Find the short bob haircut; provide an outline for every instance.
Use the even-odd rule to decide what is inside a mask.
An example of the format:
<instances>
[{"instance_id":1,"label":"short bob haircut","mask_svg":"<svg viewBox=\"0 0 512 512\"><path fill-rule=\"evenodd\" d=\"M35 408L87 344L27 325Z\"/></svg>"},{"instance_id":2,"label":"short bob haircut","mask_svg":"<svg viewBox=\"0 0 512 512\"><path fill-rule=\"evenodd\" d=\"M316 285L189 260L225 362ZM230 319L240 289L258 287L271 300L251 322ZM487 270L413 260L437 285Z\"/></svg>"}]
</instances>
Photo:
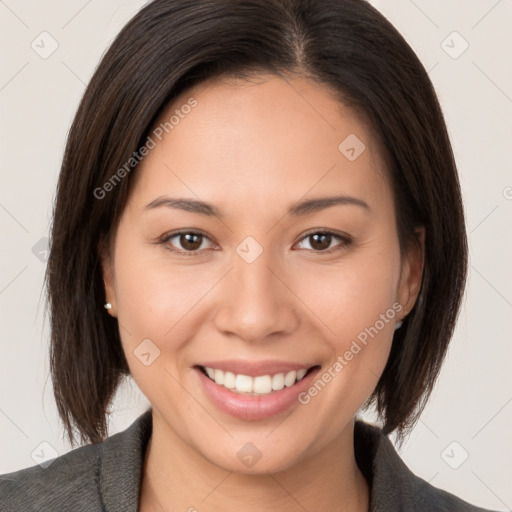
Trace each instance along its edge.
<instances>
[{"instance_id":1,"label":"short bob haircut","mask_svg":"<svg viewBox=\"0 0 512 512\"><path fill-rule=\"evenodd\" d=\"M58 411L73 446L77 430L82 442L97 443L107 438L109 406L123 377L131 375L120 340L118 320L105 313L105 292L100 262L100 244L112 240L138 165L131 155L143 145L160 114L175 96L196 84L214 77L242 78L270 72L277 76L308 78L336 93L335 98L353 110L375 135L393 192L401 253L417 242L415 227L426 227L424 272L418 300L394 335L389 359L377 386L363 407L375 405L385 433L395 432L398 441L415 425L434 386L457 320L467 275L467 242L459 179L443 114L428 74L407 42L382 14L364 0L154 0L146 5L125 26L103 56L83 96L69 133L56 192L51 230L49 258L45 277L51 326L50 367ZM105 185L129 161L129 172L105 193Z\"/></svg>"}]
</instances>

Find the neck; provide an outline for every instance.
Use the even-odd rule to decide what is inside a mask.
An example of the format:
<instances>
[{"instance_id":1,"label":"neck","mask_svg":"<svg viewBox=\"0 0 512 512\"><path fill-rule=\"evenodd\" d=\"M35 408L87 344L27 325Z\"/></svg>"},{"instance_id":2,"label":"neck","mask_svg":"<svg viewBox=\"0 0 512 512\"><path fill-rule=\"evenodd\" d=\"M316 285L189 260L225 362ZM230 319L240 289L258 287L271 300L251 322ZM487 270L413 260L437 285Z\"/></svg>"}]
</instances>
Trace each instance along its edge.
<instances>
[{"instance_id":1,"label":"neck","mask_svg":"<svg viewBox=\"0 0 512 512\"><path fill-rule=\"evenodd\" d=\"M300 510L331 510L357 512L369 512L369 487L355 460L353 441L353 420L334 441L309 458L301 460L298 464L280 472L248 475L225 470L205 459L162 425L153 423L153 432L146 448L140 497L140 512L169 512L174 510L216 512L236 509L243 503L244 512L261 511L263 503L267 512L284 512Z\"/></svg>"}]
</instances>

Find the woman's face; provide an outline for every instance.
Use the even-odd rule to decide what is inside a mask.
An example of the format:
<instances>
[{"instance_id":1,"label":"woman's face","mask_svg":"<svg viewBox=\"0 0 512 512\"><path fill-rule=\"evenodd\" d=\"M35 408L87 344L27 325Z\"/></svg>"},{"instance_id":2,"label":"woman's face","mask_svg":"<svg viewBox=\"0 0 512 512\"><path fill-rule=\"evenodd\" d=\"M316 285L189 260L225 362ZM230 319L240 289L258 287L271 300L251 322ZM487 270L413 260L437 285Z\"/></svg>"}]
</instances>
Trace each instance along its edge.
<instances>
[{"instance_id":1,"label":"woman's face","mask_svg":"<svg viewBox=\"0 0 512 512\"><path fill-rule=\"evenodd\" d=\"M112 313L118 318L123 346L133 378L153 406L155 424L177 442L183 443L203 458L230 471L261 473L284 469L328 449L352 426L353 417L375 387L388 358L395 324L413 305L419 287L422 265L419 251L401 260L391 189L376 147L364 125L323 87L301 79L286 80L270 75L261 76L258 83L213 81L198 85L177 97L158 122L168 122L166 129L156 127L147 153L136 171L134 186L103 267L108 300L113 306ZM342 196L339 201L298 206L304 202ZM310 370L294 385L294 369ZM200 367L218 369L212 375L221 385L208 378ZM258 396L239 392L248 389L258 389ZM253 466L247 461L260 458Z\"/></svg>"}]
</instances>

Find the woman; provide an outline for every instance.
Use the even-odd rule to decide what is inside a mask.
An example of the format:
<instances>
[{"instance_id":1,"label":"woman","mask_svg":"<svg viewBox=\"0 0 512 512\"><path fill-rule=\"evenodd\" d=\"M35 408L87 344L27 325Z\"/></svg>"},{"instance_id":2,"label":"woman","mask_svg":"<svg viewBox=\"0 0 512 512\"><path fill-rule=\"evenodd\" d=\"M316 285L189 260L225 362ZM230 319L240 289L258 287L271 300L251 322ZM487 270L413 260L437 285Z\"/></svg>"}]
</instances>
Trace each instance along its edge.
<instances>
[{"instance_id":1,"label":"woman","mask_svg":"<svg viewBox=\"0 0 512 512\"><path fill-rule=\"evenodd\" d=\"M467 241L457 172L441 109L428 76L412 49L382 15L362 0L154 1L145 6L123 29L101 61L85 93L70 132L57 189L47 279L51 321L51 368L57 405L72 444L76 433L88 444L57 458L47 468L33 467L1 477L0 502L5 510L213 511L228 510L483 511L415 477L401 461L386 435L394 432L402 440L418 418L437 378L457 317L466 278ZM152 406L124 432L106 438L107 409L122 378L131 375ZM381 429L357 419L359 409L375 405L382 421Z\"/></svg>"}]
</instances>

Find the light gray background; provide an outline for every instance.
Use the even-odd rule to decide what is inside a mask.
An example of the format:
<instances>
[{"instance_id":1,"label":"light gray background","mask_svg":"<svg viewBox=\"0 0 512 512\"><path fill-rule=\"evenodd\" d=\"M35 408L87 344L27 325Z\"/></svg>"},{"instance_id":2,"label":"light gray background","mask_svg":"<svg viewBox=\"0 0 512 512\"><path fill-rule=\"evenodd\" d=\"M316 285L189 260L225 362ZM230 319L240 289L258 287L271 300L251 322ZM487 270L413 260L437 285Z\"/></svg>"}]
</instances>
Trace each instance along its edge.
<instances>
[{"instance_id":1,"label":"light gray background","mask_svg":"<svg viewBox=\"0 0 512 512\"><path fill-rule=\"evenodd\" d=\"M470 248L470 274L462 313L442 374L424 414L400 453L410 468L422 478L477 505L500 510L512 509L511 469L512 451L512 384L510 375L512 312L511 234L512 222L512 74L510 64L512 41L512 0L373 0L373 4L397 27L422 60L435 86L444 111L459 168L465 202ZM48 371L48 322L44 318L42 283L45 266L45 238L48 234L53 196L67 133L84 89L102 55L122 25L146 2L142 1L98 0L0 0L0 79L1 157L0 216L2 255L0 263L0 474L26 467L69 451L56 413ZM110 434L125 429L149 404L132 381L126 382L118 393L110 423ZM51 49L54 39L59 46L47 59L40 56Z\"/></svg>"}]
</instances>

